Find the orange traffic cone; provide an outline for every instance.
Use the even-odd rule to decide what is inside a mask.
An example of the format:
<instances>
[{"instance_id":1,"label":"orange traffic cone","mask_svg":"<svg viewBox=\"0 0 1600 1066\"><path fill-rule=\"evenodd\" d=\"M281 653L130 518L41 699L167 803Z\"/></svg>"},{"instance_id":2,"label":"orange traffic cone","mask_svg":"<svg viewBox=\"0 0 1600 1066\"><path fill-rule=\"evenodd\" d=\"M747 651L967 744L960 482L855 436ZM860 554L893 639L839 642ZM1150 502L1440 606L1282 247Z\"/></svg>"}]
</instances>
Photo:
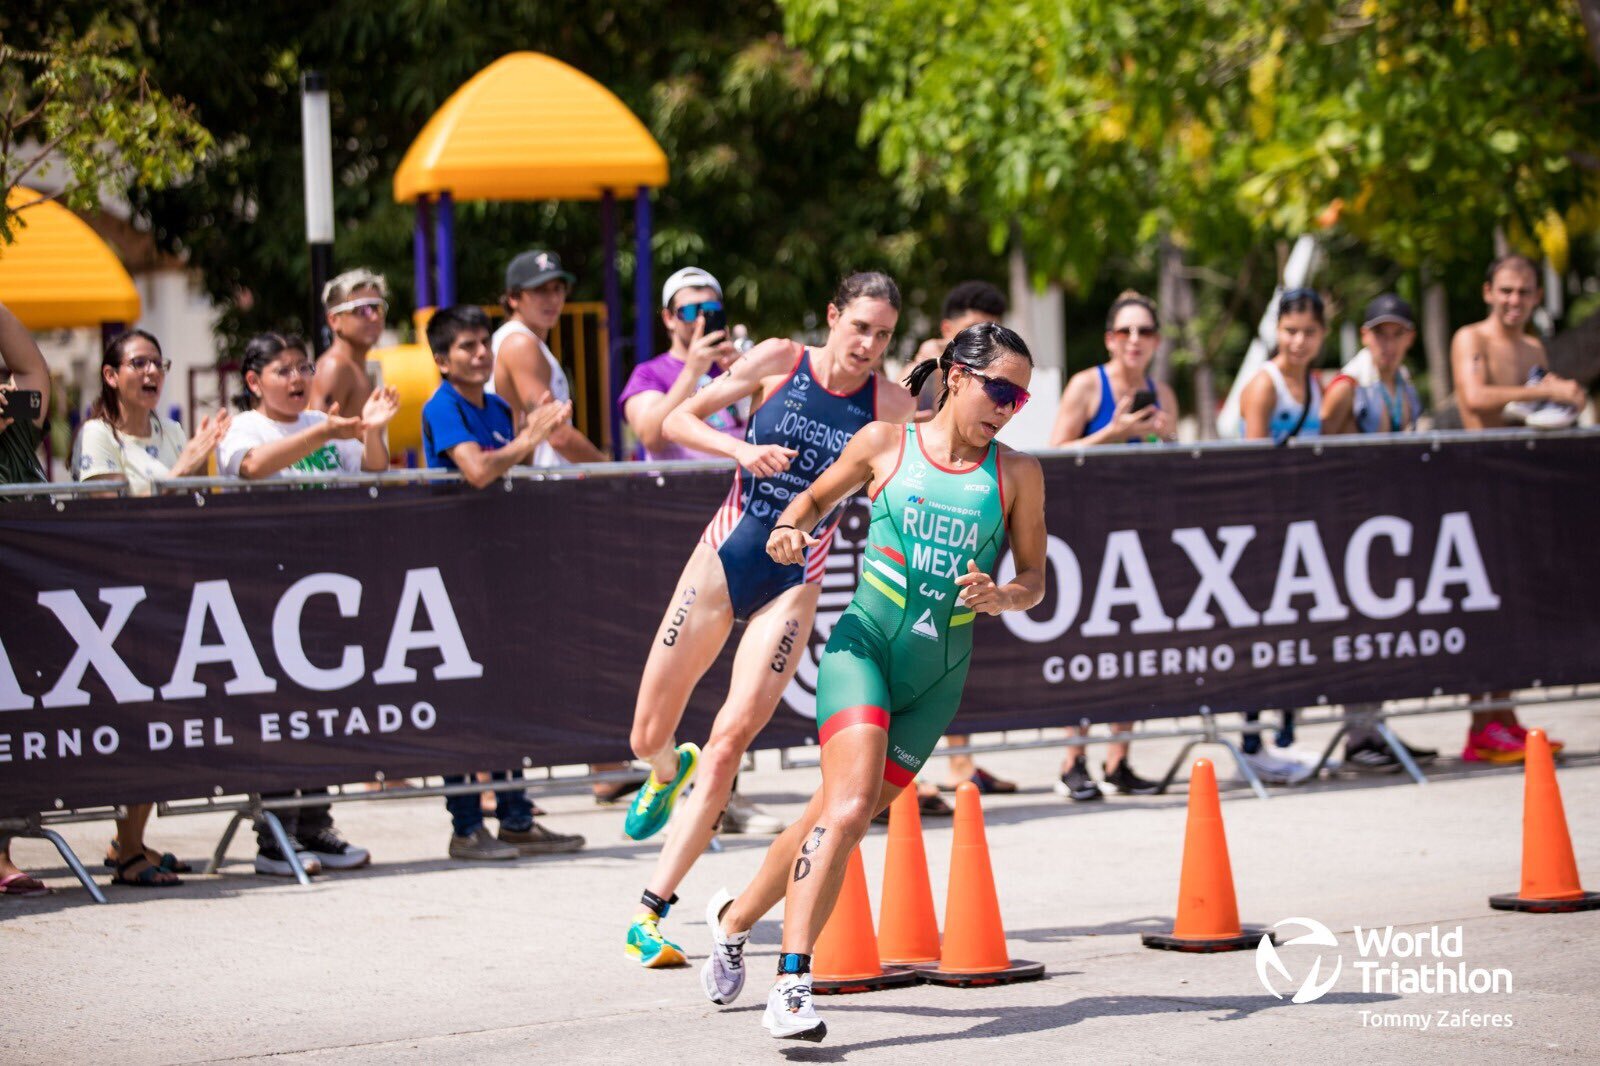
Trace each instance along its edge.
<instances>
[{"instance_id":1,"label":"orange traffic cone","mask_svg":"<svg viewBox=\"0 0 1600 1066\"><path fill-rule=\"evenodd\" d=\"M932 983L966 987L1033 980L1043 976L1044 964L1011 959L1001 918L977 787L969 781L958 786L947 900L945 932L939 967L918 971L923 979Z\"/></svg>"},{"instance_id":2,"label":"orange traffic cone","mask_svg":"<svg viewBox=\"0 0 1600 1066\"><path fill-rule=\"evenodd\" d=\"M1196 952L1222 952L1254 947L1264 935L1275 944L1272 934L1258 928L1242 928L1239 919L1213 763L1203 758L1193 764L1189 790L1189 799L1178 908L1174 929L1170 934L1146 933L1140 938L1146 947Z\"/></svg>"},{"instance_id":3,"label":"orange traffic cone","mask_svg":"<svg viewBox=\"0 0 1600 1066\"><path fill-rule=\"evenodd\" d=\"M940 939L926 859L915 787L906 787L891 806L878 932L880 959L887 965L918 967L936 967L940 958Z\"/></svg>"},{"instance_id":4,"label":"orange traffic cone","mask_svg":"<svg viewBox=\"0 0 1600 1066\"><path fill-rule=\"evenodd\" d=\"M1551 746L1543 729L1529 730L1526 744L1521 893L1492 896L1489 901L1491 908L1539 913L1567 912L1600 909L1600 893L1585 892L1580 882L1555 772Z\"/></svg>"},{"instance_id":5,"label":"orange traffic cone","mask_svg":"<svg viewBox=\"0 0 1600 1066\"><path fill-rule=\"evenodd\" d=\"M914 984L919 980L916 971L895 969L885 970L880 963L877 941L874 931L863 861L858 847L850 853L844 881L834 908L814 946L812 956L813 992L817 994L836 994L862 992Z\"/></svg>"}]
</instances>

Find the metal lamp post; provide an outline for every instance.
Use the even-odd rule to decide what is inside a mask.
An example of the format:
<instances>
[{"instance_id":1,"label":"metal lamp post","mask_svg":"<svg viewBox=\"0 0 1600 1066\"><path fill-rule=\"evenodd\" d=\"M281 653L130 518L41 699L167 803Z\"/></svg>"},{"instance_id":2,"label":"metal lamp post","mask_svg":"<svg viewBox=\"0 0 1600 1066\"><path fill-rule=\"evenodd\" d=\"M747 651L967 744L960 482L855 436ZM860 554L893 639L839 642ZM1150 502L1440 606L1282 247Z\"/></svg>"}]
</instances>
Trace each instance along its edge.
<instances>
[{"instance_id":1,"label":"metal lamp post","mask_svg":"<svg viewBox=\"0 0 1600 1066\"><path fill-rule=\"evenodd\" d=\"M331 119L327 76L322 72L306 71L301 77L302 134L304 169L306 232L310 255L310 291L308 329L316 355L326 350L332 340L321 298L322 290L332 271L334 216L331 150Z\"/></svg>"}]
</instances>

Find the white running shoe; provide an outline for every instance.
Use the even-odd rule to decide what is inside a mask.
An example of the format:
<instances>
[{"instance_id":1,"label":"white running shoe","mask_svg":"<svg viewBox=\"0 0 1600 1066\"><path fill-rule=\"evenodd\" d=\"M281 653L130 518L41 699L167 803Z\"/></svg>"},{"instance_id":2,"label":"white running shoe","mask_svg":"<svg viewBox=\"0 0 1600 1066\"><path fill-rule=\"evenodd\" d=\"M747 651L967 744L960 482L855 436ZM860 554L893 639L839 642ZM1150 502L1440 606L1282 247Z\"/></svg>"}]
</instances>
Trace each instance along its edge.
<instances>
[{"instance_id":1,"label":"white running shoe","mask_svg":"<svg viewBox=\"0 0 1600 1066\"><path fill-rule=\"evenodd\" d=\"M770 992L762 1024L773 1037L820 1042L826 1034L826 1024L814 1011L812 992L812 974L784 974Z\"/></svg>"},{"instance_id":2,"label":"white running shoe","mask_svg":"<svg viewBox=\"0 0 1600 1066\"><path fill-rule=\"evenodd\" d=\"M1578 422L1578 410L1571 406L1550 401L1539 404L1533 411L1526 414L1523 421L1528 428L1547 430L1569 428Z\"/></svg>"},{"instance_id":3,"label":"white running shoe","mask_svg":"<svg viewBox=\"0 0 1600 1066\"><path fill-rule=\"evenodd\" d=\"M1283 785L1299 784L1310 776L1310 768L1292 760L1280 758L1265 751L1254 753L1245 753L1243 757L1253 772L1266 784Z\"/></svg>"},{"instance_id":4,"label":"white running shoe","mask_svg":"<svg viewBox=\"0 0 1600 1066\"><path fill-rule=\"evenodd\" d=\"M732 834L776 835L788 828L782 820L768 813L737 793L731 793L721 821L721 831Z\"/></svg>"},{"instance_id":5,"label":"white running shoe","mask_svg":"<svg viewBox=\"0 0 1600 1066\"><path fill-rule=\"evenodd\" d=\"M738 997L744 985L746 973L743 957L743 952L749 933L724 934L721 928L721 914L734 898L724 887L713 896L707 907L706 920L714 942L714 946L701 970L702 986L708 999L715 1004L729 1005Z\"/></svg>"},{"instance_id":6,"label":"white running shoe","mask_svg":"<svg viewBox=\"0 0 1600 1066\"><path fill-rule=\"evenodd\" d=\"M1278 748L1274 750L1274 756L1283 761L1290 762L1305 769L1308 777L1322 758L1320 750L1311 750L1295 747L1289 748ZM1336 755L1330 755L1323 767L1331 773L1339 770L1340 760Z\"/></svg>"}]
</instances>

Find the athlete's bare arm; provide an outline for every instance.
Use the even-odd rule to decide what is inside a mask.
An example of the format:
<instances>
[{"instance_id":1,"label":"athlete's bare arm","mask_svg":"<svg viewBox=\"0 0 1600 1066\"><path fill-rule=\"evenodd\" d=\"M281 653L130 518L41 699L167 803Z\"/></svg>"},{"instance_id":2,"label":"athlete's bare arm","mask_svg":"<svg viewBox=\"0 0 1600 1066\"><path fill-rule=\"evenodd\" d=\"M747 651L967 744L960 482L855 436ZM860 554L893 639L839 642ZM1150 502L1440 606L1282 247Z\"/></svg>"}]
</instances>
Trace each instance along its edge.
<instances>
[{"instance_id":1,"label":"athlete's bare arm","mask_svg":"<svg viewBox=\"0 0 1600 1066\"><path fill-rule=\"evenodd\" d=\"M819 542L808 533L822 517L849 495L864 486L881 486L883 480L892 475L905 431L900 424L878 421L864 427L848 442L837 460L806 489L795 495L775 524L794 528L774 529L768 540L768 553L779 563L796 565L804 563L806 549Z\"/></svg>"},{"instance_id":2,"label":"athlete's bare arm","mask_svg":"<svg viewBox=\"0 0 1600 1066\"><path fill-rule=\"evenodd\" d=\"M1015 577L1004 585L997 585L992 576L981 572L975 562L969 561L968 572L955 580L961 588L960 601L978 613L997 614L1007 610L1026 610L1040 603L1044 595L1047 536L1044 509L1044 486L1041 466L1036 457L1002 446L999 462L1007 497L1006 520L1010 547L1017 572Z\"/></svg>"},{"instance_id":3,"label":"athlete's bare arm","mask_svg":"<svg viewBox=\"0 0 1600 1066\"><path fill-rule=\"evenodd\" d=\"M1240 397L1240 411L1244 422L1246 439L1266 439L1271 437L1271 416L1275 401L1275 390L1271 378L1261 370L1246 386Z\"/></svg>"},{"instance_id":4,"label":"athlete's bare arm","mask_svg":"<svg viewBox=\"0 0 1600 1066\"><path fill-rule=\"evenodd\" d=\"M1321 426L1320 435L1335 435L1355 432L1354 408L1355 388L1353 380L1346 376L1339 376L1324 389L1322 406L1320 412Z\"/></svg>"},{"instance_id":5,"label":"athlete's bare arm","mask_svg":"<svg viewBox=\"0 0 1600 1066\"><path fill-rule=\"evenodd\" d=\"M757 476L771 476L786 469L797 452L775 445L751 445L710 426L703 420L714 412L733 405L768 385L775 386L792 372L801 355L801 347L791 341L776 338L761 342L734 365L732 369L692 395L666 416L662 426L665 436L676 443L701 452L727 456Z\"/></svg>"}]
</instances>

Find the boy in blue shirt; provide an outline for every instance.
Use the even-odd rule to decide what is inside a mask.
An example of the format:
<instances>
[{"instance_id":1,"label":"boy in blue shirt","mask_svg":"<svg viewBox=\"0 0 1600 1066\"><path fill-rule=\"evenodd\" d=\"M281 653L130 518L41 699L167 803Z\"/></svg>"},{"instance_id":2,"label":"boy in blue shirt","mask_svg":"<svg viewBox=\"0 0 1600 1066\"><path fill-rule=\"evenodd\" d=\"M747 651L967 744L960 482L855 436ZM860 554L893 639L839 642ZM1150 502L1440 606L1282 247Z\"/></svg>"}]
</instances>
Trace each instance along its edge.
<instances>
[{"instance_id":1,"label":"boy in blue shirt","mask_svg":"<svg viewBox=\"0 0 1600 1066\"><path fill-rule=\"evenodd\" d=\"M498 396L485 391L493 373L494 359L489 343L491 332L488 316L474 306L443 308L428 321L427 338L443 380L424 408L422 419L426 467L459 470L469 483L480 489L502 477L513 466L528 462L537 446L570 416L571 403L548 403L531 412L520 432L515 431L513 409Z\"/></svg>"},{"instance_id":2,"label":"boy in blue shirt","mask_svg":"<svg viewBox=\"0 0 1600 1066\"><path fill-rule=\"evenodd\" d=\"M457 469L471 485L480 489L500 478L513 466L526 461L555 426L566 423L571 404L551 402L531 412L520 433L515 430L512 408L498 396L484 392L493 370L489 320L478 307L463 306L438 310L429 323L426 336L444 381L423 408L423 435L427 467ZM491 835L483 823L483 813L476 792L446 798L454 827L448 850L451 857L466 860L510 860L521 854L544 854L579 850L585 843L583 836L558 834L533 821L533 805L523 790L505 790L497 793L498 834ZM446 776L446 784L465 783L464 776ZM491 775L500 780L512 780L509 771Z\"/></svg>"}]
</instances>

